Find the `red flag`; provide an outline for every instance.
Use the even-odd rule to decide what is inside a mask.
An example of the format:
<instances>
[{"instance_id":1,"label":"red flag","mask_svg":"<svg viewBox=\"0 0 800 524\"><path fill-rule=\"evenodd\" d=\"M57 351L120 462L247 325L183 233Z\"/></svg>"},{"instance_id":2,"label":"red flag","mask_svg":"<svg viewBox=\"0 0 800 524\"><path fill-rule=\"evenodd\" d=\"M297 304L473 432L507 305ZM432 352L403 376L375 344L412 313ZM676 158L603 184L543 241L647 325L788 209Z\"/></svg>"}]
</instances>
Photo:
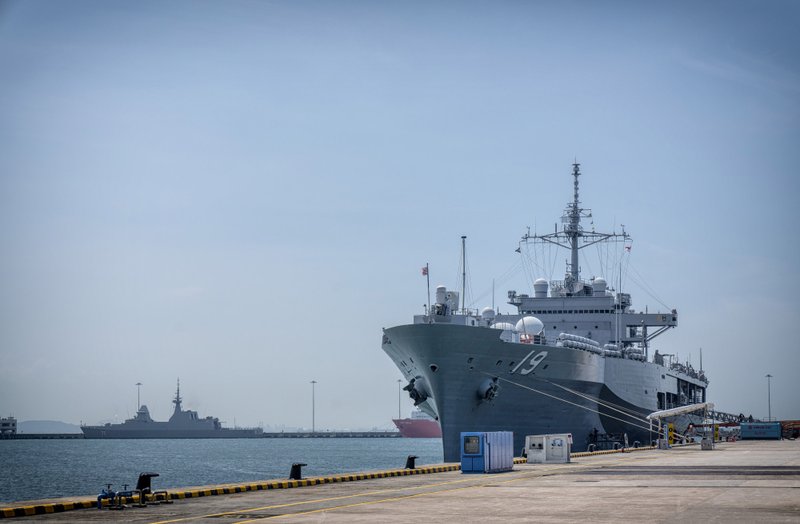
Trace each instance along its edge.
<instances>
[{"instance_id":1,"label":"red flag","mask_svg":"<svg viewBox=\"0 0 800 524\"><path fill-rule=\"evenodd\" d=\"M423 276L427 276L428 274L428 267L426 266L421 268L422 274Z\"/></svg>"}]
</instances>

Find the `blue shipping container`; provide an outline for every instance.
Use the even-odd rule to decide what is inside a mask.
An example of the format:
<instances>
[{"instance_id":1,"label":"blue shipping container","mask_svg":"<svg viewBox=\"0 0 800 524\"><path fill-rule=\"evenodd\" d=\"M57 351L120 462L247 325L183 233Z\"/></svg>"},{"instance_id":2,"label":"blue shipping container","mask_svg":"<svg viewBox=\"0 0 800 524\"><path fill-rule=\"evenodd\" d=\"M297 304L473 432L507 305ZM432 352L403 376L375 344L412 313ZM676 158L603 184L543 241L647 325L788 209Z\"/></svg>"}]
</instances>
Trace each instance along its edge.
<instances>
[{"instance_id":1,"label":"blue shipping container","mask_svg":"<svg viewBox=\"0 0 800 524\"><path fill-rule=\"evenodd\" d=\"M742 422L740 425L740 437L742 440L749 439L774 439L779 440L781 437L781 426L780 422L772 422L750 423Z\"/></svg>"},{"instance_id":2,"label":"blue shipping container","mask_svg":"<svg viewBox=\"0 0 800 524\"><path fill-rule=\"evenodd\" d=\"M513 432L461 432L461 469L463 473L492 473L513 470Z\"/></svg>"}]
</instances>

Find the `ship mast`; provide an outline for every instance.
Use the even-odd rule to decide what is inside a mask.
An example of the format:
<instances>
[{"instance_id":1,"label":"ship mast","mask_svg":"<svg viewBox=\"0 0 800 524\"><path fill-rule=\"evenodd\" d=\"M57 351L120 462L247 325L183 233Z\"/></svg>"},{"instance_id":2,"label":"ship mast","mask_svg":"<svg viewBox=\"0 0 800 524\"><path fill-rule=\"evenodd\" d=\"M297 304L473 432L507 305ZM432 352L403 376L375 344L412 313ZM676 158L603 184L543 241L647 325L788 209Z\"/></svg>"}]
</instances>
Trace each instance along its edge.
<instances>
[{"instance_id":1,"label":"ship mast","mask_svg":"<svg viewBox=\"0 0 800 524\"><path fill-rule=\"evenodd\" d=\"M571 254L571 262L568 268L572 283L579 281L579 265L578 252L579 248L578 244L581 233L580 221L582 209L579 206L579 186L580 166L577 162L573 164L574 190L574 195L573 202L567 206L565 217L568 221L564 231L569 241Z\"/></svg>"},{"instance_id":2,"label":"ship mast","mask_svg":"<svg viewBox=\"0 0 800 524\"><path fill-rule=\"evenodd\" d=\"M466 313L465 304L466 292L465 288L466 284L466 259L465 244L466 236L461 235L462 243L462 308L461 306L462 313Z\"/></svg>"},{"instance_id":3,"label":"ship mast","mask_svg":"<svg viewBox=\"0 0 800 524\"><path fill-rule=\"evenodd\" d=\"M580 207L579 188L580 164L575 161L572 172L574 189L572 201L568 203L561 220L563 225L561 232L556 225L556 230L552 233L542 235L526 233L519 243L550 243L569 250L570 258L567 264L565 279L563 283L566 293L569 295L582 293L583 285L580 280L579 250L603 241L613 241L622 242L630 240L630 236L623 229L621 233L602 233L594 231L584 231L581 225L581 219L592 217L591 210Z\"/></svg>"},{"instance_id":4,"label":"ship mast","mask_svg":"<svg viewBox=\"0 0 800 524\"><path fill-rule=\"evenodd\" d=\"M173 402L175 405L175 413L180 413L182 410L181 406L180 387L180 382L178 377L177 384L177 389L175 399L174 398Z\"/></svg>"}]
</instances>

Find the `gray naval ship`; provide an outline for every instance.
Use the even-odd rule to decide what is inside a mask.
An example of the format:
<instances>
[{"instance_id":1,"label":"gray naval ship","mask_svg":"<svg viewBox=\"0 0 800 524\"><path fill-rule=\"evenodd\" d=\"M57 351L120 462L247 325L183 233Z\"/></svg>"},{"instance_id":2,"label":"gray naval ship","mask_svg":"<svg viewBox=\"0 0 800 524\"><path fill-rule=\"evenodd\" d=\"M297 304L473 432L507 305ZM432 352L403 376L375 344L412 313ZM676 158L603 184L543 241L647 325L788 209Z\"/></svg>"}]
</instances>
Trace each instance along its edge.
<instances>
[{"instance_id":1,"label":"gray naval ship","mask_svg":"<svg viewBox=\"0 0 800 524\"><path fill-rule=\"evenodd\" d=\"M176 394L173 400L174 406L174 411L168 422L154 421L150 416L149 411L146 405L141 405L134 417L119 424L108 423L100 426L80 426L86 439L142 439L165 438L187 439L210 438L252 438L262 436L263 428L223 428L218 418L210 417L200 418L196 411L182 409L182 400L180 394L180 382L178 381Z\"/></svg>"},{"instance_id":2,"label":"gray naval ship","mask_svg":"<svg viewBox=\"0 0 800 524\"><path fill-rule=\"evenodd\" d=\"M706 401L708 381L703 373L652 350L651 340L677 325L677 311L651 312L633 310L630 294L615 290L600 276L584 282L579 273L579 251L591 245L610 244L627 257L631 238L626 232L602 233L582 228L581 219L591 217L591 211L580 207L579 194L580 164L573 164L574 194L562 217L562 226L545 235L525 233L516 252L532 246L564 248L570 253L564 281L550 281L540 278L533 282L533 296L508 291L508 303L517 309L517 314L501 315L488 306L479 312L459 305L459 293L437 286L435 304L425 308L425 314L414 316L413 323L384 329L382 347L408 381L406 388L415 405L438 420L443 431L444 461L460 461L459 437L461 431L514 431L514 450L523 450L526 434L572 433L574 450L603 449L603 444L649 445L656 436L646 416L652 412Z\"/></svg>"}]
</instances>

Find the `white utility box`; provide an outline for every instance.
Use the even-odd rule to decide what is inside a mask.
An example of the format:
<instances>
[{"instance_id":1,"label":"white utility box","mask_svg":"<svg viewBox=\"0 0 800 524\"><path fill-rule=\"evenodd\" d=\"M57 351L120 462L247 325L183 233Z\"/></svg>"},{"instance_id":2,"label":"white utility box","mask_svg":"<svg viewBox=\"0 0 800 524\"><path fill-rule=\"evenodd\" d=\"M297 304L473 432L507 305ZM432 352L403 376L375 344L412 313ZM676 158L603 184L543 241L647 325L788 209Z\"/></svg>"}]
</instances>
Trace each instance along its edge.
<instances>
[{"instance_id":1,"label":"white utility box","mask_svg":"<svg viewBox=\"0 0 800 524\"><path fill-rule=\"evenodd\" d=\"M526 436L525 447L528 463L569 463L571 454L572 434L546 434L544 435L532 435Z\"/></svg>"}]
</instances>

